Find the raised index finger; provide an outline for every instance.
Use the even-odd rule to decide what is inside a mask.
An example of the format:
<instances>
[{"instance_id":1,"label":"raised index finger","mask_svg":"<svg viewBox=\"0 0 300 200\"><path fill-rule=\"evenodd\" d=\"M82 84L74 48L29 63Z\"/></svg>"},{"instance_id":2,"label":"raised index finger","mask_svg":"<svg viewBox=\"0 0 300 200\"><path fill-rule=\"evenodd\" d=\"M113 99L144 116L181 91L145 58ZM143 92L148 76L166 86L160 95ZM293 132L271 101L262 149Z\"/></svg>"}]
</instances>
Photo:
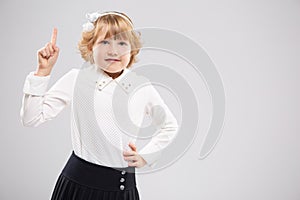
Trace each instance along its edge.
<instances>
[{"instance_id":1,"label":"raised index finger","mask_svg":"<svg viewBox=\"0 0 300 200\"><path fill-rule=\"evenodd\" d=\"M52 45L56 45L57 33L57 28L54 28L52 34L51 41Z\"/></svg>"}]
</instances>

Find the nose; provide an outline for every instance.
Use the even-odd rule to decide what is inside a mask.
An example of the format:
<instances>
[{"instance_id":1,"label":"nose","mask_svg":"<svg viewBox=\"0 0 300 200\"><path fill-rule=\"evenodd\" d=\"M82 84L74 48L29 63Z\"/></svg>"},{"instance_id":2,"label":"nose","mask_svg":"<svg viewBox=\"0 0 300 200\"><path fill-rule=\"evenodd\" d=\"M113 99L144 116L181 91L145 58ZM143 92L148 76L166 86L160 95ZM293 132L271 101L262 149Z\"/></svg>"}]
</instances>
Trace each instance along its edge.
<instances>
[{"instance_id":1,"label":"nose","mask_svg":"<svg viewBox=\"0 0 300 200\"><path fill-rule=\"evenodd\" d=\"M117 56L118 54L117 49L115 45L115 42L111 42L110 46L109 44L108 52L107 52L109 56Z\"/></svg>"}]
</instances>

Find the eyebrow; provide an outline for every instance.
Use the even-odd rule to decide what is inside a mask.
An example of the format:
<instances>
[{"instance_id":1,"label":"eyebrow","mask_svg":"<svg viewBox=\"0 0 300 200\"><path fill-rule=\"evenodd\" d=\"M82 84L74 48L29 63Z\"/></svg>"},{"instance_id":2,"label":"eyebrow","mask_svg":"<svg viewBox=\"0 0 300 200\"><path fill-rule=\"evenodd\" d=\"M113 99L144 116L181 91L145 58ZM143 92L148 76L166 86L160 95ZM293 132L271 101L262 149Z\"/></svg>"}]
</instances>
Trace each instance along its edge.
<instances>
[{"instance_id":1,"label":"eyebrow","mask_svg":"<svg viewBox=\"0 0 300 200\"><path fill-rule=\"evenodd\" d=\"M127 39L113 39L109 38L106 38L98 40L99 42L105 40L115 40L126 41L130 41Z\"/></svg>"}]
</instances>

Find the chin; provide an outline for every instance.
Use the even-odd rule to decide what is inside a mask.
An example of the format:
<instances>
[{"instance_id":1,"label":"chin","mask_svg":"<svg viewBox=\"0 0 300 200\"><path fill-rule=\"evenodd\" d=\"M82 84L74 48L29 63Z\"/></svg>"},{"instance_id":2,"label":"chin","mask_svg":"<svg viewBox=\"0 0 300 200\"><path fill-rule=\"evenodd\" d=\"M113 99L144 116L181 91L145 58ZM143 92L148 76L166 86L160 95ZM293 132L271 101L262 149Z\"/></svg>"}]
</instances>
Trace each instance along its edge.
<instances>
[{"instance_id":1,"label":"chin","mask_svg":"<svg viewBox=\"0 0 300 200\"><path fill-rule=\"evenodd\" d=\"M110 73L116 73L121 71L125 68L116 68L118 69L114 68L108 68L104 69L104 70Z\"/></svg>"}]
</instances>

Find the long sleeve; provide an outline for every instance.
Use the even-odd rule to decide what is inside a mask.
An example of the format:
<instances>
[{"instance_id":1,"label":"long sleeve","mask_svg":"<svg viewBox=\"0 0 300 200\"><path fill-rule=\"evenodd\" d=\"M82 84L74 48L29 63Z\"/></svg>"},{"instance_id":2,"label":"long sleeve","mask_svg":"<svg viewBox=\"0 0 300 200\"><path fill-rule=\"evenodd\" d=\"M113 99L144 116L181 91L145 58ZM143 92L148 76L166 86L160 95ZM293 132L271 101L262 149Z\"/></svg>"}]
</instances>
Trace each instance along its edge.
<instances>
[{"instance_id":1,"label":"long sleeve","mask_svg":"<svg viewBox=\"0 0 300 200\"><path fill-rule=\"evenodd\" d=\"M157 91L152 85L144 86L144 91L140 95L147 101L146 103L145 114L151 118L153 124L156 126L157 130L154 134L149 143L140 150L139 153L144 159L149 167L153 168L157 163L162 154L163 149L167 147L172 141L175 137L178 131L178 124L176 119Z\"/></svg>"},{"instance_id":2,"label":"long sleeve","mask_svg":"<svg viewBox=\"0 0 300 200\"><path fill-rule=\"evenodd\" d=\"M50 75L42 77L34 75L34 71L30 72L26 77L23 89L23 93L22 104L20 112L21 122L23 126L35 127L47 121L55 118L64 108L70 104L72 97L73 89L73 85L76 78L77 73L77 69L72 69L63 76L47 91L48 83L49 85Z\"/></svg>"}]
</instances>

